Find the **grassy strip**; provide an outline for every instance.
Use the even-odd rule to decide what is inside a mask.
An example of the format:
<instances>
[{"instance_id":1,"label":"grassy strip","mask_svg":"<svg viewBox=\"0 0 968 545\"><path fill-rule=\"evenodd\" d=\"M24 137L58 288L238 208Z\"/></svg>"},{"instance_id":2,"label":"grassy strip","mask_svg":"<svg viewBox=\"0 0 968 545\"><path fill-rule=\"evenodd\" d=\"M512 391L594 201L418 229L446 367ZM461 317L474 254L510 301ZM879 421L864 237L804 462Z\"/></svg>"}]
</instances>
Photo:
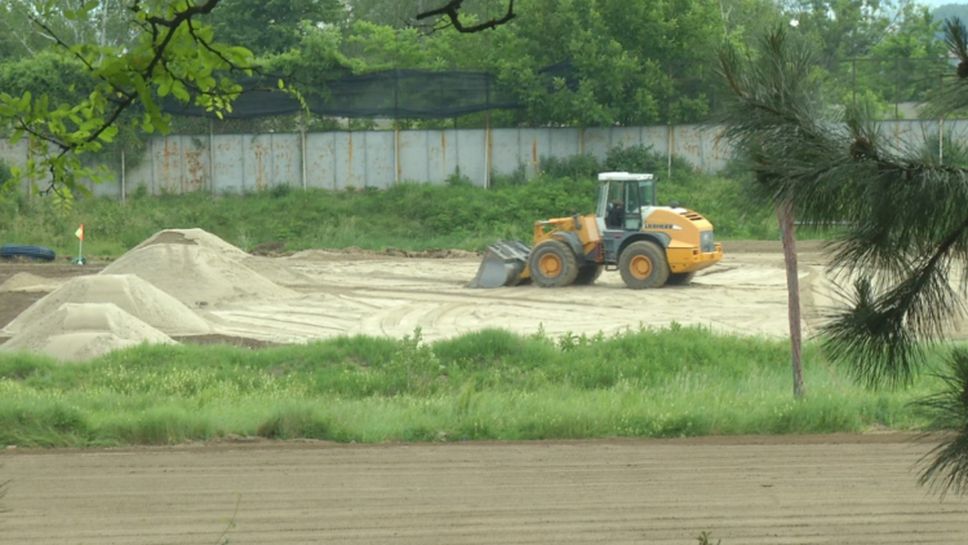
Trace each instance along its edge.
<instances>
[{"instance_id":1,"label":"grassy strip","mask_svg":"<svg viewBox=\"0 0 968 545\"><path fill-rule=\"evenodd\" d=\"M71 255L78 249L73 234L79 223L86 225L85 253L98 256L118 256L163 228L200 227L249 252L264 243L290 251L311 248L348 248L421 250L435 248L482 249L498 238L530 240L534 220L594 211L597 189L593 176L557 177L543 176L526 183L505 183L488 190L466 184L455 178L450 185L402 184L387 190L337 191L290 189L287 185L256 193L215 197L207 193L151 197L136 194L125 203L105 198L80 198L68 212L43 199L9 195L0 199L0 242L50 246L62 255ZM739 181L696 174L684 179L659 182L661 202L677 200L711 218L720 238L776 239L775 220L767 207L751 207Z\"/></svg>"},{"instance_id":2,"label":"grassy strip","mask_svg":"<svg viewBox=\"0 0 968 545\"><path fill-rule=\"evenodd\" d=\"M166 444L238 435L286 439L311 438L357 442L686 436L712 434L766 434L863 431L875 426L909 430L925 424L907 405L930 390L932 379L922 378L908 390L873 393L855 385L811 347L806 354L807 399L797 403L792 399L786 345L779 341L716 335L705 329L673 327L667 330L630 332L614 337L522 337L500 330L488 330L428 345L416 339L340 338L303 346L289 346L255 351L223 346L142 347L114 353L82 365L64 366L36 356L0 356L0 445L63 446Z\"/></svg>"}]
</instances>

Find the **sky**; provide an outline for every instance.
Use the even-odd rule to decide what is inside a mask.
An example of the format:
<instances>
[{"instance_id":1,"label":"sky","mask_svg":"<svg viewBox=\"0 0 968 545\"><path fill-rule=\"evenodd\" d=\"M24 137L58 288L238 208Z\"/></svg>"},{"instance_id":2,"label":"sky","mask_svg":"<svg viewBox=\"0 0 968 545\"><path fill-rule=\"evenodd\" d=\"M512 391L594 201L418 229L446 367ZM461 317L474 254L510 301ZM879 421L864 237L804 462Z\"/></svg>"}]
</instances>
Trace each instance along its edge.
<instances>
[{"instance_id":1,"label":"sky","mask_svg":"<svg viewBox=\"0 0 968 545\"><path fill-rule=\"evenodd\" d=\"M917 0L919 4L925 5L932 9L943 5L952 4L959 4L968 3L968 0Z\"/></svg>"}]
</instances>

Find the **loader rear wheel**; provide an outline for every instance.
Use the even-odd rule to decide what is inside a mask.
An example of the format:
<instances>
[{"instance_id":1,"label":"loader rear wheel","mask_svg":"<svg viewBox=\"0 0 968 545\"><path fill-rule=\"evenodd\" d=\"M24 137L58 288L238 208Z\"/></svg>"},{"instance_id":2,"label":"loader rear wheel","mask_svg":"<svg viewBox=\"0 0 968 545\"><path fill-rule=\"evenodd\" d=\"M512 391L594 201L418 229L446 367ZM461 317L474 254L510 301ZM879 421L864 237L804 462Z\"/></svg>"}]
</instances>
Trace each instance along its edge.
<instances>
[{"instance_id":1,"label":"loader rear wheel","mask_svg":"<svg viewBox=\"0 0 968 545\"><path fill-rule=\"evenodd\" d=\"M624 282L630 288L634 289L657 288L663 286L669 278L670 273L665 253L657 244L649 241L638 241L630 244L622 253L619 260L619 269Z\"/></svg>"},{"instance_id":2,"label":"loader rear wheel","mask_svg":"<svg viewBox=\"0 0 968 545\"><path fill-rule=\"evenodd\" d=\"M572 284L578 275L577 259L573 251L563 242L556 240L548 240L535 247L532 251L529 260L529 264L533 281L541 287L560 287Z\"/></svg>"},{"instance_id":3,"label":"loader rear wheel","mask_svg":"<svg viewBox=\"0 0 968 545\"><path fill-rule=\"evenodd\" d=\"M597 264L591 263L580 267L574 283L577 285L590 285L594 283L602 273L604 266Z\"/></svg>"}]
</instances>

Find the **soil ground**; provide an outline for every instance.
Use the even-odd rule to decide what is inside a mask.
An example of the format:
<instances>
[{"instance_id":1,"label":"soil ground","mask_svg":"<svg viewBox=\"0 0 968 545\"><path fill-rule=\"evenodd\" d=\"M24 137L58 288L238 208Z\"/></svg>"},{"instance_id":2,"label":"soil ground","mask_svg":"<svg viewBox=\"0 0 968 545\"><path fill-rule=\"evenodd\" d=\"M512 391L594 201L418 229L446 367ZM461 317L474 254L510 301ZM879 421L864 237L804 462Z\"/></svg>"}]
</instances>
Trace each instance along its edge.
<instances>
[{"instance_id":1,"label":"soil ground","mask_svg":"<svg viewBox=\"0 0 968 545\"><path fill-rule=\"evenodd\" d=\"M931 447L908 436L889 434L868 436L751 437L666 440L385 445L368 446L319 443L261 443L108 450L0 452L0 482L9 479L8 493L0 502L0 544L114 545L193 544L304 544L331 543L415 545L510 544L694 544L704 530L723 545L792 544L952 544L968 542L968 498L951 496L942 501L916 485L916 461Z\"/></svg>"},{"instance_id":2,"label":"soil ground","mask_svg":"<svg viewBox=\"0 0 968 545\"><path fill-rule=\"evenodd\" d=\"M656 290L626 290L618 271L605 271L595 285L545 289L530 285L486 290L466 288L480 264L480 257L466 252L435 252L420 253L310 250L287 256L271 257L248 255L216 239L224 277L214 276L191 278L196 269L212 273L210 264L189 260L176 265L157 257L132 271L184 301L213 328L212 334L177 338L180 342L221 342L252 347L304 342L341 335L406 336L419 331L425 341L446 338L490 327L499 327L523 334L612 334L644 327L664 327L671 324L700 325L717 332L782 338L788 335L786 278L780 243L773 241L732 241L724 243L726 255L721 263L699 272L689 286L669 286ZM838 290L853 283L828 269L819 241L800 241L798 255L803 333L807 337L817 333L839 301ZM20 263L0 263L0 284L18 272L62 282L73 276L96 273L111 263L94 260L87 265ZM12 333L1 329L42 295L43 291L0 291L0 342ZM968 318L960 317L949 323L948 337L968 340ZM236 296L219 299L216 293L235 284ZM233 268L248 271L246 279L233 278ZM262 285L276 287L262 293Z\"/></svg>"},{"instance_id":3,"label":"soil ground","mask_svg":"<svg viewBox=\"0 0 968 545\"><path fill-rule=\"evenodd\" d=\"M723 544L968 544L968 498L950 497L943 502L916 485L917 462L932 446L898 434L856 436L723 438L674 440L388 445L247 442L161 448L0 452L0 484L9 481L6 497L0 498L0 545L28 543L120 545L246 543L484 544L694 544L704 530ZM786 333L786 289L778 243L727 243L725 262L700 274L692 286L638 291L623 289L617 272L606 272L595 286L545 290L530 286L481 291L464 288L477 269L478 258L447 255L443 258L314 251L287 257L245 257L245 265L297 294L287 299L242 300L194 309L215 326L215 333L187 341L232 342L253 346L357 333L402 336L420 328L425 339L441 338L491 326L520 332L595 333L672 323L699 324L725 332L782 336ZM815 332L831 299L833 284L816 244L801 244L800 263L805 330ZM81 267L63 264L0 263L0 284L19 271L57 280L99 271L104 263ZM0 328L42 296L43 292L0 292Z\"/></svg>"},{"instance_id":4,"label":"soil ground","mask_svg":"<svg viewBox=\"0 0 968 545\"><path fill-rule=\"evenodd\" d=\"M294 297L256 297L196 306L195 311L215 327L214 334L197 339L202 342L222 341L253 346L307 341L339 335L386 335L399 338L418 329L425 340L445 338L488 327L500 327L525 334L543 331L549 335L611 333L642 327L660 327L675 322L685 325L703 325L717 331L781 337L786 334L786 292L782 256L778 242L727 242L724 262L699 273L690 286L668 286L660 290L626 290L617 271L606 271L595 285L546 290L532 285L488 290L466 288L481 262L478 256L447 253L444 257L420 257L348 251L309 251L286 257L245 256L244 265L294 293ZM804 324L809 335L822 320L826 304L830 302L830 284L817 242L801 243L800 269ZM98 272L106 264L95 261L83 267L63 264L0 263L0 283L19 272L57 279ZM40 297L44 292L0 291L0 329Z\"/></svg>"}]
</instances>

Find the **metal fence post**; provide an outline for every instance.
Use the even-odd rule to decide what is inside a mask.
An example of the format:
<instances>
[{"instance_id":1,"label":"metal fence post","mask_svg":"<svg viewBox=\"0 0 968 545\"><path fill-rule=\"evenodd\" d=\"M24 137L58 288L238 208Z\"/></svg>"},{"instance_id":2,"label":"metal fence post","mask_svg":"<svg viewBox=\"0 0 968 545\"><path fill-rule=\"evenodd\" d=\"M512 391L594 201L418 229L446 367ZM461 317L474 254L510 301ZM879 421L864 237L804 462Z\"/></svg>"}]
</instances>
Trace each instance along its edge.
<instances>
[{"instance_id":1,"label":"metal fence post","mask_svg":"<svg viewBox=\"0 0 968 545\"><path fill-rule=\"evenodd\" d=\"M126 173L125 152L122 148L120 157L121 161L120 182L121 201L124 202L126 201Z\"/></svg>"}]
</instances>

